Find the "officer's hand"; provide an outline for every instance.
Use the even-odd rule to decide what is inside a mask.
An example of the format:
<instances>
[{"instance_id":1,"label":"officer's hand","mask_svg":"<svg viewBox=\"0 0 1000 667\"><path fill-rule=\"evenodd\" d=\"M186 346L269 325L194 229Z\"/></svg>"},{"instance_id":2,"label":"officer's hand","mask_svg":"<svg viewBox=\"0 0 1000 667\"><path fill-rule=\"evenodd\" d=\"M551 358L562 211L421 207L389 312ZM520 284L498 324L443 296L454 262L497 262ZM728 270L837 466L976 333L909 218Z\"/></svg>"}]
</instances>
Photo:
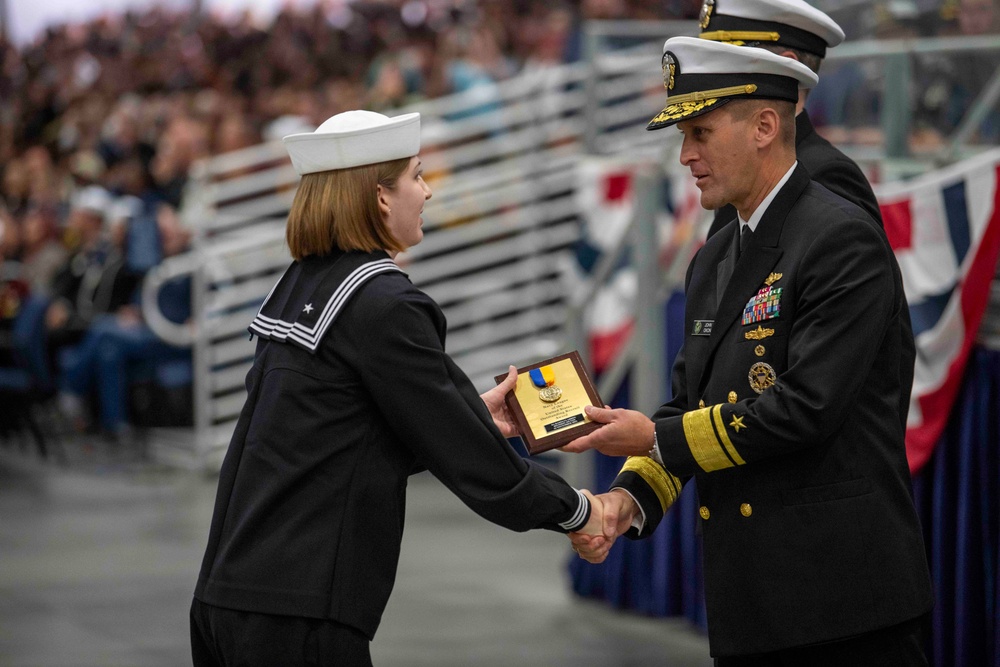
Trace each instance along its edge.
<instances>
[{"instance_id":1,"label":"officer's hand","mask_svg":"<svg viewBox=\"0 0 1000 667\"><path fill-rule=\"evenodd\" d=\"M593 406L586 406L585 413L592 421L604 424L602 427L562 447L562 451L578 453L592 448L610 456L635 456L646 455L654 445L654 422L640 412L623 409L598 408Z\"/></svg>"}]
</instances>

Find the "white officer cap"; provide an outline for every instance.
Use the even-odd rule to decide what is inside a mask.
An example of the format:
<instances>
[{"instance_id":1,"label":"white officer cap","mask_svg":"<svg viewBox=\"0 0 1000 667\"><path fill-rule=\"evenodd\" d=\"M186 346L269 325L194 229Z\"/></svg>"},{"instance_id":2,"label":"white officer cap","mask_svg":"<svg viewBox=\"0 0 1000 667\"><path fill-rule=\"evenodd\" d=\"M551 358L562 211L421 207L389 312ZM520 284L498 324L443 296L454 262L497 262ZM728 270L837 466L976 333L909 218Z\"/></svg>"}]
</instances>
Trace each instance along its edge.
<instances>
[{"instance_id":1,"label":"white officer cap","mask_svg":"<svg viewBox=\"0 0 1000 667\"><path fill-rule=\"evenodd\" d=\"M704 0L701 12L700 25L702 29L700 38L743 45L761 45L772 44L806 51L824 58L827 47L835 47L844 40L844 32L829 16L801 0Z\"/></svg>"},{"instance_id":2,"label":"white officer cap","mask_svg":"<svg viewBox=\"0 0 1000 667\"><path fill-rule=\"evenodd\" d=\"M777 99L797 102L799 88L810 88L816 85L819 77L799 61L777 55L763 49L754 49L689 37L673 37L665 42L662 60L663 80L668 95L664 109L648 123L647 130L659 129L712 111L735 99Z\"/></svg>"},{"instance_id":3,"label":"white officer cap","mask_svg":"<svg viewBox=\"0 0 1000 667\"><path fill-rule=\"evenodd\" d=\"M420 113L411 113L392 118L378 113L362 110L354 110L338 114L328 119L313 132L293 134L284 137L283 142L291 158L294 169L300 175L324 171L348 168L415 156L420 151Z\"/></svg>"}]
</instances>

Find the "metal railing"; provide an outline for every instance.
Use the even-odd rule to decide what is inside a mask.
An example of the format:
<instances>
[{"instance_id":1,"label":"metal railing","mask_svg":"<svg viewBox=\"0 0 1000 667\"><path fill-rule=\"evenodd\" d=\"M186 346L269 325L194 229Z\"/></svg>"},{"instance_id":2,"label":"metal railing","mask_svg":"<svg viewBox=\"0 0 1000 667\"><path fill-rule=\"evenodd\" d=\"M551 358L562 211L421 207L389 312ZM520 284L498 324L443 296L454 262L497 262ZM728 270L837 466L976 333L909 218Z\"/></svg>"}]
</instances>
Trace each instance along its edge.
<instances>
[{"instance_id":1,"label":"metal railing","mask_svg":"<svg viewBox=\"0 0 1000 667\"><path fill-rule=\"evenodd\" d=\"M527 73L510 81L460 95L439 99L395 112L421 111L424 135L422 152L425 174L435 193L424 209L424 241L397 259L413 281L441 305L449 321L447 351L482 391L492 385L492 377L511 363L523 365L568 349L567 324L578 316L571 299L578 282L575 249L581 234L577 171L587 137L593 138L600 153L659 161L664 138L641 131L651 114L663 101L656 79L637 75L636 61L645 73L658 67L659 56L645 45L639 52ZM191 255L166 262L156 275L163 277L193 272L196 325L188 331L162 326L162 333L173 340L190 335L194 357L195 431L190 454L208 468L219 463L245 398L244 381L255 345L247 340L246 326L290 259L283 237L284 220L298 181L279 142L208 159L193 169L182 215L196 234ZM590 114L586 89L596 82L598 113Z\"/></svg>"},{"instance_id":2,"label":"metal railing","mask_svg":"<svg viewBox=\"0 0 1000 667\"><path fill-rule=\"evenodd\" d=\"M509 362L520 365L574 348L585 354L589 345L582 324L596 292L623 261L639 271L634 334L599 382L601 396L612 396L628 370L634 368L632 399L638 409L654 408L663 398L665 376L661 306L669 291L678 285L698 236L676 239L670 265L663 266L658 253L664 242L657 219L666 215L658 193L667 164L676 163L676 132L647 133L642 129L664 100L659 73L662 40L672 34L694 34L694 23L588 24L586 62L527 73L510 81L398 110L422 112L424 170L435 194L425 207L424 242L398 258L413 281L441 305L449 321L448 351L482 391ZM290 260L283 238L284 222L297 182L282 145L276 142L206 160L193 169L182 215L196 233L193 255L167 262L161 275L193 271L197 322L190 334L194 350L195 432L188 453L208 468L218 465L245 397L243 382L254 350L245 330L264 296ZM581 237L578 167L586 155L611 156L637 165L634 219L594 272L581 281L574 250ZM936 42L844 44L831 52L830 58L890 58L929 49L992 48L998 45L947 40ZM945 160L976 148L955 143L996 97L991 84L948 149L934 159ZM884 173L902 174L928 168L925 160L895 160ZM608 52L607 45L623 34L636 45ZM184 336L184 332L164 328L166 336Z\"/></svg>"}]
</instances>

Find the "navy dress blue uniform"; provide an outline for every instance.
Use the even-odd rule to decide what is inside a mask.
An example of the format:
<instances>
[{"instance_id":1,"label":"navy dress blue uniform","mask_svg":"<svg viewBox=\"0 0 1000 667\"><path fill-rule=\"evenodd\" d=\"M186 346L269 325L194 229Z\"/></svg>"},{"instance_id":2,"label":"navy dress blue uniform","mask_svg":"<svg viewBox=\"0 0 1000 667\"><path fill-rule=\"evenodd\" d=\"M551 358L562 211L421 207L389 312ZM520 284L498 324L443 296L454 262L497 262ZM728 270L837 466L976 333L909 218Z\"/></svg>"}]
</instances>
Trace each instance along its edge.
<instances>
[{"instance_id":1,"label":"navy dress blue uniform","mask_svg":"<svg viewBox=\"0 0 1000 667\"><path fill-rule=\"evenodd\" d=\"M706 0L702 9L702 38L734 43L777 47L814 55L822 61L828 48L837 46L844 38L843 32L829 16L801 0L727 0L721 4L715 0ZM816 132L807 110L801 109L795 120L795 146L797 159L813 180L863 209L881 226L882 220L878 202L869 182L856 163ZM905 429L909 408L909 396L913 381L915 355L910 318L908 311L904 315L904 327L910 335L904 342L900 381L904 391L901 395L899 417ZM708 235L712 237L736 217L736 210L731 204L716 210Z\"/></svg>"},{"instance_id":2,"label":"navy dress blue uniform","mask_svg":"<svg viewBox=\"0 0 1000 667\"><path fill-rule=\"evenodd\" d=\"M699 496L710 645L714 656L755 654L830 641L887 628L917 618L931 609L932 595L920 530L912 501L900 419L902 350L906 347L905 302L898 267L882 230L866 212L811 180L800 164L764 213L746 249L735 259L738 223L735 219L709 240L692 261L686 279L685 340L672 373L673 399L653 415L663 466L646 457L630 457L613 485L628 490L646 515L641 534L632 528L629 538L649 536L686 482L694 477Z\"/></svg>"},{"instance_id":3,"label":"navy dress blue uniform","mask_svg":"<svg viewBox=\"0 0 1000 667\"><path fill-rule=\"evenodd\" d=\"M311 256L292 264L267 299L250 330L259 337L254 362L246 381L248 396L223 463L209 541L195 593L196 604L247 612L332 621L373 638L394 582L403 528L407 479L413 472L428 469L469 507L486 519L518 532L539 527L561 532L582 528L589 516L588 500L552 472L520 457L506 442L470 381L444 351L446 320L437 304L414 286L382 250L369 253L335 251L326 257Z\"/></svg>"},{"instance_id":4,"label":"navy dress blue uniform","mask_svg":"<svg viewBox=\"0 0 1000 667\"><path fill-rule=\"evenodd\" d=\"M863 209L879 226L883 225L879 206L871 186L857 164L817 133L810 120L807 111L803 110L796 118L796 156L799 162L813 180ZM900 380L901 386L899 416L905 430L909 408L910 392L912 388L916 353L910 317L908 310L903 313L903 326L905 330L900 369ZM737 217L735 208L730 204L716 210L708 237L714 235Z\"/></svg>"}]
</instances>

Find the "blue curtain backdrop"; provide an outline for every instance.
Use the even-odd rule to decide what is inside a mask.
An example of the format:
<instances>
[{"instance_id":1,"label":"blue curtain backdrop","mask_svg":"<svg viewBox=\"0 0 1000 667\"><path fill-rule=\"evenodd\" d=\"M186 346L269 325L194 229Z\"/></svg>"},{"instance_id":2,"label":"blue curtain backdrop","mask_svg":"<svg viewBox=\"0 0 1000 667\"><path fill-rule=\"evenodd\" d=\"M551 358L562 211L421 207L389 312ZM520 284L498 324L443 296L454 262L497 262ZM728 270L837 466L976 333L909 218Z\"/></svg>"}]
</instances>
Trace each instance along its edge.
<instances>
[{"instance_id":1,"label":"blue curtain backdrop","mask_svg":"<svg viewBox=\"0 0 1000 667\"><path fill-rule=\"evenodd\" d=\"M977 349L972 353L956 408L931 460L914 479L914 499L923 527L936 598L927 655L936 667L1000 667L1000 581L1000 446L1000 351ZM581 596L603 600L614 607L652 616L684 616L701 628L706 629L701 563L701 544L697 529L697 501L694 485L688 485L652 537L642 541L618 540L604 564L592 565L574 557L569 566L574 591ZM683 295L677 294L668 301L666 310L668 358L671 364L683 337ZM595 489L606 489L620 469L623 459L597 455ZM627 381L610 403L615 407L628 406Z\"/></svg>"}]
</instances>

